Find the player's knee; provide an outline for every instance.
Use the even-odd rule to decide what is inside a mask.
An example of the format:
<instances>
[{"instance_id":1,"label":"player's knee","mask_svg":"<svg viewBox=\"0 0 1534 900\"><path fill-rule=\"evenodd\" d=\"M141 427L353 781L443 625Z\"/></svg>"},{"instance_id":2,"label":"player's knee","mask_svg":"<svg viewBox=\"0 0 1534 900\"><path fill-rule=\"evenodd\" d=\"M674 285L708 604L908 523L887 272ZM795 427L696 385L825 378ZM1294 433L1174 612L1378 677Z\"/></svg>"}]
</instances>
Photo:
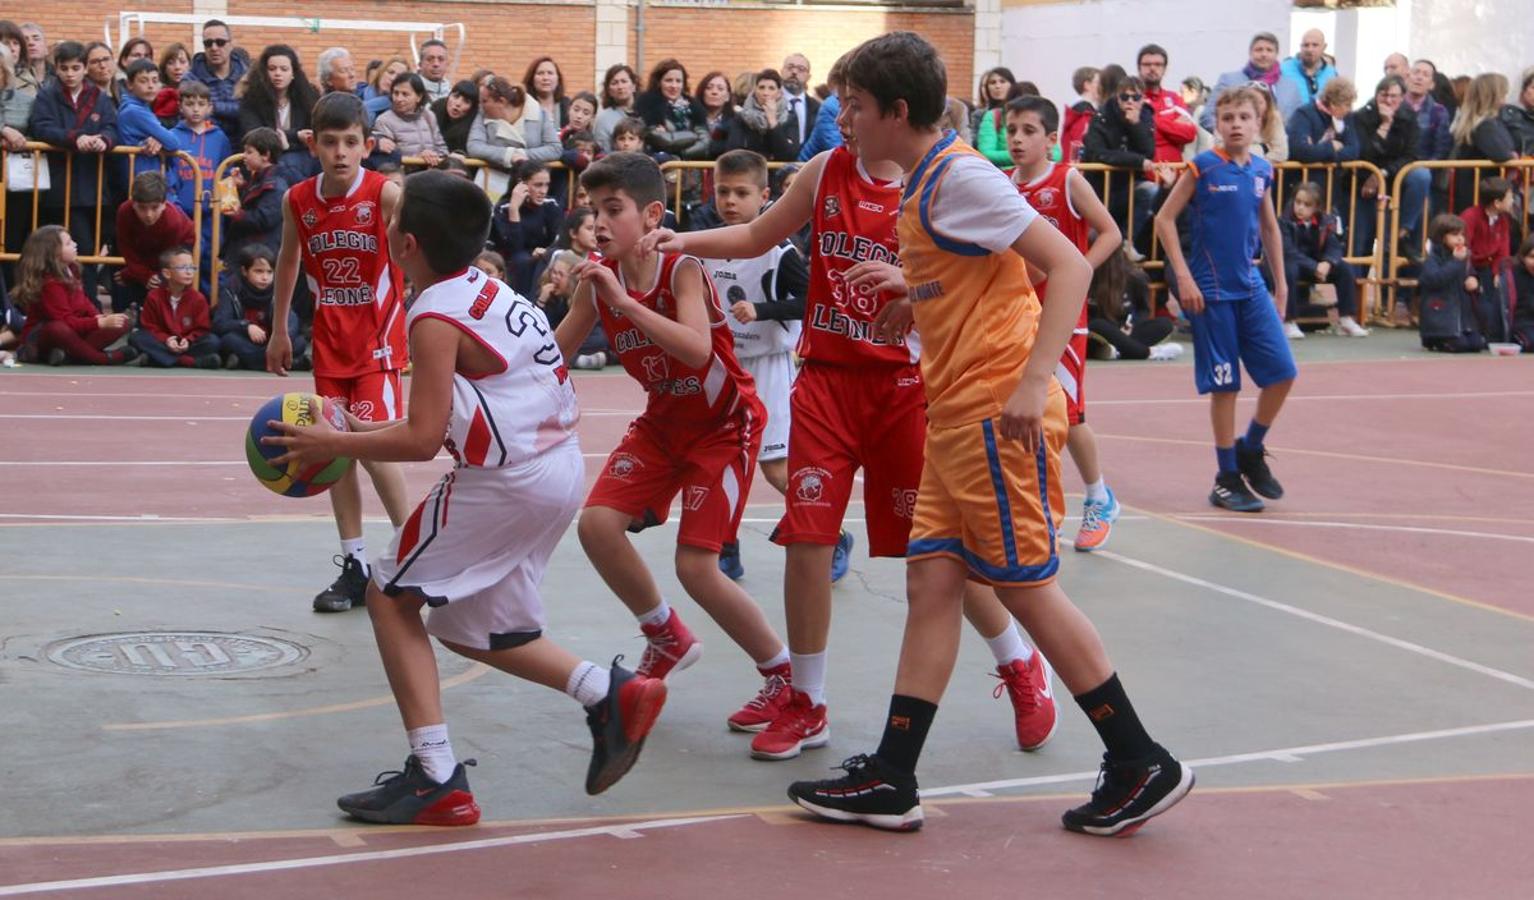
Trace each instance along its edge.
<instances>
[{"instance_id":1,"label":"player's knee","mask_svg":"<svg viewBox=\"0 0 1534 900\"><path fill-rule=\"evenodd\" d=\"M617 540L622 540L626 526L625 517L618 511L602 507L589 507L581 511L577 526L577 533L583 547L589 554L601 550Z\"/></svg>"},{"instance_id":2,"label":"player's knee","mask_svg":"<svg viewBox=\"0 0 1534 900\"><path fill-rule=\"evenodd\" d=\"M677 576L683 587L691 593L695 587L702 586L723 576L719 573L718 552L679 544L675 557L675 567Z\"/></svg>"}]
</instances>

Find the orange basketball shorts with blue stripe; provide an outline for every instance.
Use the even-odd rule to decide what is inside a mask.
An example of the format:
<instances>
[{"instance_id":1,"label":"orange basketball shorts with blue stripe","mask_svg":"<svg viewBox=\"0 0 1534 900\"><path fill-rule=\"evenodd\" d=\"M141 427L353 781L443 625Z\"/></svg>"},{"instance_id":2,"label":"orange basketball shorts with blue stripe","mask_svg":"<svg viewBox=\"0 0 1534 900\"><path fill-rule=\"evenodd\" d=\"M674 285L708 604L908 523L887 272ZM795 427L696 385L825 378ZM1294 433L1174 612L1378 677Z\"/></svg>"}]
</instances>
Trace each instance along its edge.
<instances>
[{"instance_id":1,"label":"orange basketball shorts with blue stripe","mask_svg":"<svg viewBox=\"0 0 1534 900\"><path fill-rule=\"evenodd\" d=\"M925 444L925 461L907 554L908 562L935 557L950 557L965 564L970 580L1000 587L1024 587L1052 582L1058 569L1057 532L1063 518L1064 500L1060 461L1068 430L1065 397L1058 383L1051 380L1044 424L1045 442L1030 454L1020 441L1002 438L999 418L950 427L928 426Z\"/></svg>"}]
</instances>

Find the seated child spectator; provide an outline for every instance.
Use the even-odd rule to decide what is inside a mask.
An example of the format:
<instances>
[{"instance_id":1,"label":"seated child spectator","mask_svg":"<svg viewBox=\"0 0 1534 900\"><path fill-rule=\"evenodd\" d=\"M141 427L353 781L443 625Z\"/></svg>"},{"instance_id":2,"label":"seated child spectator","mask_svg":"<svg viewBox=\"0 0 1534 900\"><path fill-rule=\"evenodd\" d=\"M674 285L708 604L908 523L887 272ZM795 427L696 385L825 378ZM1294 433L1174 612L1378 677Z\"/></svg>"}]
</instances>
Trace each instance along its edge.
<instances>
[{"instance_id":1,"label":"seated child spectator","mask_svg":"<svg viewBox=\"0 0 1534 900\"><path fill-rule=\"evenodd\" d=\"M1332 284L1336 292L1337 332L1350 337L1366 337L1371 332L1357 324L1357 286L1352 267L1343 262L1344 250L1340 237L1342 229L1338 216L1321 210L1324 194L1320 186L1313 182L1304 182L1294 190L1289 210L1279 219L1284 241L1286 283L1289 287L1285 320L1285 333L1291 340L1305 337L1295 320L1310 285Z\"/></svg>"},{"instance_id":2,"label":"seated child spectator","mask_svg":"<svg viewBox=\"0 0 1534 900\"><path fill-rule=\"evenodd\" d=\"M524 296L532 296L537 276L543 265L548 252L558 238L563 217L562 204L548 196L551 180L546 164L524 161L515 168L516 183L495 209L490 240L491 246L505 258L507 265L508 285Z\"/></svg>"},{"instance_id":3,"label":"seated child spectator","mask_svg":"<svg viewBox=\"0 0 1534 900\"><path fill-rule=\"evenodd\" d=\"M544 310L553 328L569 313L569 303L579 282L570 274L573 267L587 257L572 250L557 250L540 278L536 303ZM600 369L616 360L616 355L610 354L606 334L599 321L580 345L569 366L576 369Z\"/></svg>"},{"instance_id":4,"label":"seated child spectator","mask_svg":"<svg viewBox=\"0 0 1534 900\"><path fill-rule=\"evenodd\" d=\"M1482 286L1472 267L1464 220L1457 216L1442 213L1433 220L1430 229L1431 251L1423 263L1418 285L1420 302L1419 326L1421 343L1425 349L1454 353L1478 352L1487 346L1473 306Z\"/></svg>"},{"instance_id":5,"label":"seated child spectator","mask_svg":"<svg viewBox=\"0 0 1534 900\"><path fill-rule=\"evenodd\" d=\"M487 250L480 253L474 262L474 266L489 276L505 282L506 266L504 259L498 252Z\"/></svg>"},{"instance_id":6,"label":"seated child spectator","mask_svg":"<svg viewBox=\"0 0 1534 900\"><path fill-rule=\"evenodd\" d=\"M252 246L264 246L275 251L280 246L282 231L282 200L289 186L276 165L282 151L279 136L275 130L262 127L253 129L244 136L241 167L233 168L229 175L238 190L238 206L224 209L222 258L226 263L239 259L246 248Z\"/></svg>"},{"instance_id":7,"label":"seated child spectator","mask_svg":"<svg viewBox=\"0 0 1534 900\"><path fill-rule=\"evenodd\" d=\"M34 230L25 241L17 267L17 284L11 298L26 317L20 354L24 361L44 361L55 366L68 362L90 365L121 365L135 360L140 354L132 346L109 350L105 348L119 342L131 329L131 317L122 313L104 314L83 292L78 262L78 247L72 235L59 225L47 225Z\"/></svg>"},{"instance_id":8,"label":"seated child spectator","mask_svg":"<svg viewBox=\"0 0 1534 900\"><path fill-rule=\"evenodd\" d=\"M2 271L0 274L0 364L10 365L14 358L13 349L20 345L20 337L25 325L25 317L11 301Z\"/></svg>"},{"instance_id":9,"label":"seated child spectator","mask_svg":"<svg viewBox=\"0 0 1534 900\"><path fill-rule=\"evenodd\" d=\"M1464 210L1460 215L1466 226L1466 237L1472 265L1484 281L1490 282L1490 278L1499 263L1511 254L1510 237L1511 215L1516 199L1516 193L1510 180L1499 177L1490 177L1481 181L1478 204Z\"/></svg>"},{"instance_id":10,"label":"seated child spectator","mask_svg":"<svg viewBox=\"0 0 1534 900\"><path fill-rule=\"evenodd\" d=\"M196 288L196 265L192 250L183 247L166 251L161 257L161 284L150 292L139 318L139 326L130 337L130 344L145 355L150 365L158 367L218 368L222 361L218 353L219 341L211 332L210 312L207 301Z\"/></svg>"},{"instance_id":11,"label":"seated child spectator","mask_svg":"<svg viewBox=\"0 0 1534 900\"><path fill-rule=\"evenodd\" d=\"M585 205L578 205L570 210L562 226L563 233L559 244L560 248L573 251L583 258L595 258L599 257L596 235L594 210Z\"/></svg>"},{"instance_id":12,"label":"seated child spectator","mask_svg":"<svg viewBox=\"0 0 1534 900\"><path fill-rule=\"evenodd\" d=\"M123 146L144 148L145 152L132 158L129 169L131 177L146 172L160 172L161 163L157 157L183 149L174 133L161 124L152 106L161 89L159 71L155 63L147 59L137 59L127 66L126 92L122 98L118 111L119 142Z\"/></svg>"},{"instance_id":13,"label":"seated child spectator","mask_svg":"<svg viewBox=\"0 0 1534 900\"><path fill-rule=\"evenodd\" d=\"M403 157L419 157L428 167L436 167L449 152L436 117L428 107L425 83L418 74L408 72L395 77L391 89L391 108L377 116L372 129L379 149L385 153L397 153Z\"/></svg>"},{"instance_id":14,"label":"seated child spectator","mask_svg":"<svg viewBox=\"0 0 1534 900\"><path fill-rule=\"evenodd\" d=\"M115 214L120 252L124 258L124 266L113 275L112 302L114 312L123 312L143 303L148 292L161 284L161 256L169 249L193 246L196 236L192 220L176 206L167 204L168 185L164 176L158 170L139 174L133 182L129 199L121 204Z\"/></svg>"},{"instance_id":15,"label":"seated child spectator","mask_svg":"<svg viewBox=\"0 0 1534 900\"><path fill-rule=\"evenodd\" d=\"M262 244L249 244L232 258L233 266L221 276L219 302L212 312L212 327L226 368L266 371L266 343L272 331L273 291L276 254L271 248ZM289 310L288 332L293 342L294 370L309 369L306 340L301 333L297 312Z\"/></svg>"},{"instance_id":16,"label":"seated child spectator","mask_svg":"<svg viewBox=\"0 0 1534 900\"><path fill-rule=\"evenodd\" d=\"M618 122L614 127L612 135L612 152L644 152L644 135L646 128L644 121L634 117L626 117Z\"/></svg>"},{"instance_id":17,"label":"seated child spectator","mask_svg":"<svg viewBox=\"0 0 1534 900\"><path fill-rule=\"evenodd\" d=\"M1129 260L1126 248L1122 247L1095 270L1087 298L1089 332L1088 355L1093 359L1174 360L1181 356L1184 348L1181 344L1168 340L1175 328L1172 319L1150 316L1149 311L1150 284L1148 275Z\"/></svg>"},{"instance_id":18,"label":"seated child spectator","mask_svg":"<svg viewBox=\"0 0 1534 900\"><path fill-rule=\"evenodd\" d=\"M1534 235L1525 238L1508 270L1507 285L1512 290L1512 338L1524 347L1524 352L1534 351Z\"/></svg>"},{"instance_id":19,"label":"seated child spectator","mask_svg":"<svg viewBox=\"0 0 1534 900\"><path fill-rule=\"evenodd\" d=\"M213 276L212 199L216 191L215 176L219 165L234 153L228 137L212 120L211 96L206 84L187 78L178 90L178 107L182 119L173 129L182 149L195 160L195 166L180 155L174 159L173 187L177 206L195 222L195 210L201 205L201 229L200 290L206 290ZM201 193L199 197L197 177L201 173Z\"/></svg>"},{"instance_id":20,"label":"seated child spectator","mask_svg":"<svg viewBox=\"0 0 1534 900\"><path fill-rule=\"evenodd\" d=\"M166 46L160 55L159 68L162 88L152 103L152 109L163 125L172 129L181 119L179 111L179 89L185 75L190 68L191 60L185 45L178 42Z\"/></svg>"}]
</instances>

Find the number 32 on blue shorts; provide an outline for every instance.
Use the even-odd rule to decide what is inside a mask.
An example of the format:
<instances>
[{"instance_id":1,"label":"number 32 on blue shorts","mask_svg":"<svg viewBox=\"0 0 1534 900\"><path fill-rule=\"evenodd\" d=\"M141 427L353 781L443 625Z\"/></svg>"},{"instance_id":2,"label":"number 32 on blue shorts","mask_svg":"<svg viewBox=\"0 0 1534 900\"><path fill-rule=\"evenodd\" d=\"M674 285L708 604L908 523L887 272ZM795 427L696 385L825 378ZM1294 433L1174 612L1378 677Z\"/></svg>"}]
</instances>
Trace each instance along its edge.
<instances>
[{"instance_id":1,"label":"number 32 on blue shorts","mask_svg":"<svg viewBox=\"0 0 1534 900\"><path fill-rule=\"evenodd\" d=\"M1261 387L1293 379L1298 373L1278 312L1266 291L1241 300L1206 300L1203 313L1189 315L1194 342L1194 366L1196 386L1199 393L1240 391L1241 386L1241 366L1244 365L1251 380Z\"/></svg>"}]
</instances>

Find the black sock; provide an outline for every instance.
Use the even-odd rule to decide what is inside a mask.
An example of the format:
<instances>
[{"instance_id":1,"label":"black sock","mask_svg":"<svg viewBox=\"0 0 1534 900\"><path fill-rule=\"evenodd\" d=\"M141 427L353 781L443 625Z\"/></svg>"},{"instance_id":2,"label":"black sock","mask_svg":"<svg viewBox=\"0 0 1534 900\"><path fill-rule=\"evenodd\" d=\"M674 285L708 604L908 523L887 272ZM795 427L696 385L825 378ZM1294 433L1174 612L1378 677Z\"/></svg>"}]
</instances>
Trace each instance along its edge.
<instances>
[{"instance_id":1,"label":"black sock","mask_svg":"<svg viewBox=\"0 0 1534 900\"><path fill-rule=\"evenodd\" d=\"M1152 755L1158 748L1143 727L1115 672L1104 683L1089 691L1074 698L1092 722L1111 757L1120 760L1137 759Z\"/></svg>"},{"instance_id":2,"label":"black sock","mask_svg":"<svg viewBox=\"0 0 1534 900\"><path fill-rule=\"evenodd\" d=\"M892 696L889 713L879 748L875 753L883 762L904 773L914 774L916 765L937 710L937 705L917 698L897 694Z\"/></svg>"}]
</instances>

